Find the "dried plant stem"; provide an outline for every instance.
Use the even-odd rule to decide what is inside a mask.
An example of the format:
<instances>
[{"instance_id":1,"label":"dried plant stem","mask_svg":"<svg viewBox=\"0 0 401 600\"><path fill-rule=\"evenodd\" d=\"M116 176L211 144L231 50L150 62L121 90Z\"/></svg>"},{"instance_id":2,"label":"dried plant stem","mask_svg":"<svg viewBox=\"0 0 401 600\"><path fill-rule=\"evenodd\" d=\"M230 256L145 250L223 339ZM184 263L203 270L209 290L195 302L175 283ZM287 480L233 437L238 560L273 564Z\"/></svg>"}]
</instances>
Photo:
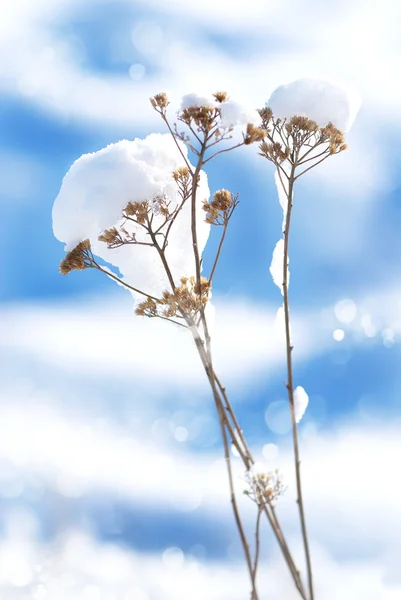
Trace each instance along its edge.
<instances>
[{"instance_id":1,"label":"dried plant stem","mask_svg":"<svg viewBox=\"0 0 401 600\"><path fill-rule=\"evenodd\" d=\"M283 184L283 188L287 196L287 210L285 218L284 239L283 276L283 288L285 327L286 349L287 375L288 378L286 386L288 394L291 416L296 478L297 496L297 502L299 511L303 543L306 561L309 596L309 600L314 600L312 569L304 508L302 491L300 465L301 463L300 458L297 423L295 414L292 357L293 347L291 343L290 324L289 296L288 291L288 257L291 218L292 212L293 189L295 178L295 172L296 164L293 163L288 183L288 191Z\"/></svg>"},{"instance_id":2,"label":"dried plant stem","mask_svg":"<svg viewBox=\"0 0 401 600\"><path fill-rule=\"evenodd\" d=\"M248 473L255 461L244 437L235 414L230 403L225 389L221 383L215 372L210 369L209 362L204 343L197 331L195 323L188 323L188 327L191 331L200 357L211 387L219 418L220 424L224 423L230 435L233 444L238 451ZM299 592L302 599L307 600L307 598L299 572L296 567L286 542L273 507L271 504L264 504L262 509L265 514L274 533L290 571L294 581L295 585ZM239 514L235 510L237 507L234 494L234 502L233 506L235 519L238 527L246 556L248 568L251 578L252 584L257 583L252 580L253 568L250 560L249 545L242 533L243 529L241 521L238 521ZM230 422L230 416L234 424L233 426ZM213 373L213 378L210 377L211 373Z\"/></svg>"},{"instance_id":3,"label":"dried plant stem","mask_svg":"<svg viewBox=\"0 0 401 600\"><path fill-rule=\"evenodd\" d=\"M306 595L299 572L296 568L277 517L274 508L272 504L268 505L264 504L263 510L276 537L278 543L282 551L285 560L289 568L296 586L302 598L306 599ZM224 387L215 373L214 375L224 401L226 410L233 421L234 425L235 431L245 450L245 459L242 452L240 452L238 442L236 446L248 472L250 470L255 461L245 439ZM233 443L235 444L235 439Z\"/></svg>"},{"instance_id":4,"label":"dried plant stem","mask_svg":"<svg viewBox=\"0 0 401 600\"><path fill-rule=\"evenodd\" d=\"M259 558L260 544L260 524L262 512L262 509L259 505L258 512L256 521L255 534L255 551L253 571L253 578L254 586L256 583L256 577L258 565Z\"/></svg>"},{"instance_id":5,"label":"dried plant stem","mask_svg":"<svg viewBox=\"0 0 401 600\"><path fill-rule=\"evenodd\" d=\"M212 363L210 346L206 348L194 321L189 321L188 326L191 331L200 357L206 374L211 387L215 403L223 441L224 453L229 482L230 494L231 503L237 527L241 540L252 585L252 593L251 600L259 600L254 579L252 560L249 546L242 521L239 511L235 492L230 451L227 436L226 428L229 424L225 413L223 404L216 385ZM235 437L233 430L231 428L231 434L234 439Z\"/></svg>"}]
</instances>

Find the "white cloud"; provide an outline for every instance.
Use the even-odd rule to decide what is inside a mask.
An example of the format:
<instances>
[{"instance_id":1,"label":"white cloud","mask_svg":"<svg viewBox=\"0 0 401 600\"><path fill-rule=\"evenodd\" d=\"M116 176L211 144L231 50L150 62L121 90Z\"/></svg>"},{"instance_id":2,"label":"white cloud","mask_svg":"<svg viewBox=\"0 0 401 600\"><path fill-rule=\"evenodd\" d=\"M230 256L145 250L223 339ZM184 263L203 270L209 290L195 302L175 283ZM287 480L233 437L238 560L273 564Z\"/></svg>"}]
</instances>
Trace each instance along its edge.
<instances>
[{"instance_id":1,"label":"white cloud","mask_svg":"<svg viewBox=\"0 0 401 600\"><path fill-rule=\"evenodd\" d=\"M193 518L201 511L204 517L231 522L224 462L218 454L182 454L156 444L142 436L127 436L125 429L109 426L95 427L90 422L60 415L50 409L41 409L16 400L14 406L1 407L0 432L0 489L2 494L14 498L19 496L14 479L42 482L62 495L78 498L87 492L110 495L156 511L162 505L169 510L195 510ZM394 600L401 591L399 572L394 560L401 550L400 513L398 499L398 457L400 453L399 422L368 425L353 420L333 431L317 433L312 427L301 429L301 448L304 495L318 595L324 600L364 598ZM82 596L84 600L89 586L98 586L93 598L124 598L136 590L151 597L162 589L164 598L187 598L189 586L199 579L199 598L242 598L246 596L248 581L242 562L200 563L178 551L174 553L176 560L165 560L159 555L143 555L96 542L83 533L66 531L51 545L37 541L38 517L28 509L6 515L5 526L0 544L0 588L7 597L17 600L34 597L41 584L50 593L66 600ZM293 460L290 444L286 443L280 449L279 455L268 461L267 468L279 467L290 487L279 502L278 513L302 568L294 484L292 476ZM268 590L272 598L297 598L277 548L267 561L264 554L260 571L261 589ZM241 501L247 525L252 532L253 505L243 497ZM243 471L235 460L238 475ZM257 458L262 450L262 445L256 449Z\"/></svg>"},{"instance_id":2,"label":"white cloud","mask_svg":"<svg viewBox=\"0 0 401 600\"><path fill-rule=\"evenodd\" d=\"M55 3L43 0L34 3L18 0L5 14L1 52L6 57L13 53L14 61L2 60L1 67L3 87L22 93L57 113L102 121L127 122L154 122L154 116L148 105L148 97L158 91L161 84L180 96L194 86L207 81L207 88L224 85L240 100L255 100L262 104L277 86L302 76L314 75L346 80L360 90L367 101L383 108L383 121L387 118L386 111L398 112L401 91L397 78L389 77L388 73L395 72L400 49L397 34L397 15L400 9L395 0L384 0L384 6L371 1L360 7L359 1L337 3L335 10L326 5L323 13L317 3L309 2L309 8L300 10L295 0L267 4L259 0L251 9L238 1L234 8L226 3L194 4L181 1L167 4L156 0L146 4L154 9L154 16L150 14L147 24L162 35L167 22L165 15L170 12L181 25L175 32L175 38L155 57L162 74L133 85L128 76L95 76L84 71L73 51L59 50L63 39L58 38L53 25L68 20L69 15L80 10L77 0L65 0ZM234 33L239 41L249 40L249 34L258 41L257 50L244 48L243 60L225 54L203 38L202 30ZM272 61L268 35L273 32L278 45L283 51L275 53ZM105 0L92 0L93 13L106 4ZM141 21L132 16L133 29L140 27ZM20 34L24 34L24 44L19 44ZM310 15L314 13L314 22L310 23ZM137 1L138 9L145 3Z\"/></svg>"},{"instance_id":3,"label":"white cloud","mask_svg":"<svg viewBox=\"0 0 401 600\"><path fill-rule=\"evenodd\" d=\"M189 333L178 327L157 320L135 317L129 294L119 293L100 300L89 296L74 303L65 303L57 306L49 304L16 304L9 308L3 307L0 316L3 348L15 351L26 357L73 372L130 378L163 392L167 387L178 382L195 390L207 383ZM283 320L277 320L278 299L277 304L268 306L245 300L224 300L214 297L216 312L213 335L214 361L218 372L227 385L251 382L261 374L264 378L284 363L285 353L281 329ZM400 293L397 284L379 292L366 292L350 299L355 303L356 316L352 322L341 326L351 347L365 343L368 338L374 338L376 343L382 344L391 337L396 342L401 332L401 316L398 299ZM340 326L334 309L342 298L338 296L332 306L300 311L294 306L292 310L291 325L294 348L294 361L309 361L317 354L334 348L333 333Z\"/></svg>"}]
</instances>

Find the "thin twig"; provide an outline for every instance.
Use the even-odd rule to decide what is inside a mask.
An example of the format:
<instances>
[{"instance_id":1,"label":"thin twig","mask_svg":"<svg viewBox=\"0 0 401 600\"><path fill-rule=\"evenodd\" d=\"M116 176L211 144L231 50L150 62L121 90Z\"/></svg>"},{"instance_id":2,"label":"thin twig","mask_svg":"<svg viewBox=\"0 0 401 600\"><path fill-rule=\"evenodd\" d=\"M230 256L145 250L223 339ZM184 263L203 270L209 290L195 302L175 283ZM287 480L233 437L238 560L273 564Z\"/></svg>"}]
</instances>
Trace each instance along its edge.
<instances>
[{"instance_id":1,"label":"thin twig","mask_svg":"<svg viewBox=\"0 0 401 600\"><path fill-rule=\"evenodd\" d=\"M292 352L293 348L291 343L290 326L289 300L288 287L288 256L293 193L293 189L295 178L296 164L292 166L290 175L288 191L284 189L287 196L287 211L285 220L284 241L283 274L283 288L286 346L287 372L288 377L287 386L292 425L292 432L294 451L295 466L297 493L298 498L297 500L299 511L304 549L306 561L309 593L309 600L314 600L312 569L303 500L302 492L300 466L300 459L297 424L295 415L294 396L292 358Z\"/></svg>"},{"instance_id":2,"label":"thin twig","mask_svg":"<svg viewBox=\"0 0 401 600\"><path fill-rule=\"evenodd\" d=\"M259 558L260 546L260 524L262 509L259 505L258 510L255 531L255 551L253 571L253 579L254 585L256 588L256 577Z\"/></svg>"}]
</instances>

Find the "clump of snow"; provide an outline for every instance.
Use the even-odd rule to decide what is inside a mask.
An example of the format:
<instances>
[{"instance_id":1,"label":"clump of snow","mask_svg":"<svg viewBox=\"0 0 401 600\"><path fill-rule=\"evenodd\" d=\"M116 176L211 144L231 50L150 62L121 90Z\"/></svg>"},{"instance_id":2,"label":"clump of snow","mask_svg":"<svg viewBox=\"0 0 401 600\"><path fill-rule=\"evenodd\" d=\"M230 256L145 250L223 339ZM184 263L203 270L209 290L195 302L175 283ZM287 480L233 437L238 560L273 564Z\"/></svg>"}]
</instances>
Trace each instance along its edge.
<instances>
[{"instance_id":1,"label":"clump of snow","mask_svg":"<svg viewBox=\"0 0 401 600\"><path fill-rule=\"evenodd\" d=\"M284 250L284 240L282 237L277 243L275 247L273 252L272 261L269 269L273 279L273 281L280 289L283 295L283 272ZM287 280L288 286L290 276L289 269L288 274Z\"/></svg>"},{"instance_id":2,"label":"clump of snow","mask_svg":"<svg viewBox=\"0 0 401 600\"><path fill-rule=\"evenodd\" d=\"M169 286L167 277L155 248L136 244L109 249L105 243L98 241L98 237L105 229L122 224L121 216L123 208L130 202L151 201L159 195L170 201L170 211L181 202L172 174L176 168L183 166L183 159L171 136L167 134L152 134L143 139L125 140L112 144L97 152L81 156L72 166L64 178L53 208L53 230L56 237L66 244L66 250L70 250L83 240L89 238L94 254L119 270L125 282L152 295L158 295ZM190 222L190 200L188 200L178 215L171 229L166 255L174 277L193 275L195 271ZM197 196L198 207L197 216L198 248L202 254L211 228L205 221L201 203L210 196L205 172L201 172ZM143 242L150 241L144 229L128 222L125 227L131 232L135 232L137 241ZM154 215L154 228L163 221L163 215L157 215L157 209ZM181 150L187 157L187 148L180 143Z\"/></svg>"},{"instance_id":3,"label":"clump of snow","mask_svg":"<svg viewBox=\"0 0 401 600\"><path fill-rule=\"evenodd\" d=\"M261 120L257 111L246 106L236 101L230 99L221 103L212 96L204 95L199 95L195 93L191 93L182 97L181 104L181 111L193 107L210 107L220 109L221 117L221 125L227 128L240 126L241 127L245 127L249 122L255 125L259 125Z\"/></svg>"},{"instance_id":4,"label":"clump of snow","mask_svg":"<svg viewBox=\"0 0 401 600\"><path fill-rule=\"evenodd\" d=\"M221 113L221 122L224 127L246 126L249 122L257 126L261 122L260 116L256 110L252 110L238 102L232 100L228 100L225 102L220 104L219 106Z\"/></svg>"},{"instance_id":5,"label":"clump of snow","mask_svg":"<svg viewBox=\"0 0 401 600\"><path fill-rule=\"evenodd\" d=\"M199 95L195 93L191 93L183 96L181 102L181 111L193 107L215 107L219 104L213 96L207 96Z\"/></svg>"},{"instance_id":6,"label":"clump of snow","mask_svg":"<svg viewBox=\"0 0 401 600\"><path fill-rule=\"evenodd\" d=\"M361 100L355 91L323 79L303 78L277 88L272 94L267 104L272 110L275 118L286 119L296 115L308 117L316 122L320 127L324 127L330 122L341 131L346 132L350 129L360 108Z\"/></svg>"},{"instance_id":7,"label":"clump of snow","mask_svg":"<svg viewBox=\"0 0 401 600\"><path fill-rule=\"evenodd\" d=\"M305 412L309 402L309 398L308 395L302 386L298 386L294 391L294 405L295 419L297 423L301 420Z\"/></svg>"}]
</instances>

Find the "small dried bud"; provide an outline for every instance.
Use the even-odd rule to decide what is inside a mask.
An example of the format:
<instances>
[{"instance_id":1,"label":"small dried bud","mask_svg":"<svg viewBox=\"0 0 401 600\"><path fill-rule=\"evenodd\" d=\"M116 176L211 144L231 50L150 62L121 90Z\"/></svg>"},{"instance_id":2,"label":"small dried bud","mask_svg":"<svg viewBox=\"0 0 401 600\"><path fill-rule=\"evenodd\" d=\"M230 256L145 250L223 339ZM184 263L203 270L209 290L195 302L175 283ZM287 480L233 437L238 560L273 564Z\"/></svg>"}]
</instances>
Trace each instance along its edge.
<instances>
[{"instance_id":1,"label":"small dried bud","mask_svg":"<svg viewBox=\"0 0 401 600\"><path fill-rule=\"evenodd\" d=\"M213 201L211 202L211 206L218 209L222 211L227 210L230 208L233 202L233 196L228 190L222 189L214 193Z\"/></svg>"},{"instance_id":2,"label":"small dried bud","mask_svg":"<svg viewBox=\"0 0 401 600\"><path fill-rule=\"evenodd\" d=\"M160 93L149 99L154 109L158 108L162 110L166 109L169 104L169 102L165 93Z\"/></svg>"},{"instance_id":3,"label":"small dried bud","mask_svg":"<svg viewBox=\"0 0 401 600\"><path fill-rule=\"evenodd\" d=\"M107 229L98 237L99 241L107 243L108 247L114 245L117 241L121 240L121 237L118 231L115 227L111 227L113 228Z\"/></svg>"},{"instance_id":4,"label":"small dried bud","mask_svg":"<svg viewBox=\"0 0 401 600\"><path fill-rule=\"evenodd\" d=\"M297 133L301 131L304 132L316 132L319 128L316 122L306 117L302 116L293 116L288 123L285 124L285 128L287 133L295 135Z\"/></svg>"},{"instance_id":5,"label":"small dried bud","mask_svg":"<svg viewBox=\"0 0 401 600\"><path fill-rule=\"evenodd\" d=\"M190 175L189 169L186 167L180 167L174 171L172 175L174 180L177 182L187 181L189 179Z\"/></svg>"},{"instance_id":6,"label":"small dried bud","mask_svg":"<svg viewBox=\"0 0 401 600\"><path fill-rule=\"evenodd\" d=\"M259 142L262 141L267 134L269 132L265 129L263 129L253 126L255 125L248 123L247 128L246 135L244 139L244 143L245 145L249 145L255 142Z\"/></svg>"},{"instance_id":7,"label":"small dried bud","mask_svg":"<svg viewBox=\"0 0 401 600\"><path fill-rule=\"evenodd\" d=\"M91 261L89 253L90 251L90 243L89 238L80 242L74 249L67 253L66 257L61 261L59 268L60 273L64 275L68 274L71 270L84 270L91 266L90 261Z\"/></svg>"},{"instance_id":8,"label":"small dried bud","mask_svg":"<svg viewBox=\"0 0 401 600\"><path fill-rule=\"evenodd\" d=\"M214 94L213 95L216 100L221 103L226 102L228 98L228 94L226 92L222 91L221 92L217 92Z\"/></svg>"},{"instance_id":9,"label":"small dried bud","mask_svg":"<svg viewBox=\"0 0 401 600\"><path fill-rule=\"evenodd\" d=\"M135 310L136 315L141 316L157 316L157 306L156 301L149 297L147 299L139 304Z\"/></svg>"},{"instance_id":10,"label":"small dried bud","mask_svg":"<svg viewBox=\"0 0 401 600\"><path fill-rule=\"evenodd\" d=\"M278 141L271 144L267 144L264 140L259 146L260 154L275 164L280 164L288 158L290 154L290 150L287 146L284 150L282 146Z\"/></svg>"},{"instance_id":11,"label":"small dried bud","mask_svg":"<svg viewBox=\"0 0 401 600\"><path fill-rule=\"evenodd\" d=\"M149 209L149 204L146 200L141 202L129 202L123 210L124 216L135 217L136 221L140 224L145 223L146 219Z\"/></svg>"},{"instance_id":12,"label":"small dried bud","mask_svg":"<svg viewBox=\"0 0 401 600\"><path fill-rule=\"evenodd\" d=\"M259 114L262 120L262 127L266 129L267 129L273 117L273 115L272 111L269 107L265 107L265 108L260 109L257 111Z\"/></svg>"}]
</instances>

